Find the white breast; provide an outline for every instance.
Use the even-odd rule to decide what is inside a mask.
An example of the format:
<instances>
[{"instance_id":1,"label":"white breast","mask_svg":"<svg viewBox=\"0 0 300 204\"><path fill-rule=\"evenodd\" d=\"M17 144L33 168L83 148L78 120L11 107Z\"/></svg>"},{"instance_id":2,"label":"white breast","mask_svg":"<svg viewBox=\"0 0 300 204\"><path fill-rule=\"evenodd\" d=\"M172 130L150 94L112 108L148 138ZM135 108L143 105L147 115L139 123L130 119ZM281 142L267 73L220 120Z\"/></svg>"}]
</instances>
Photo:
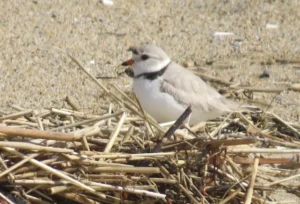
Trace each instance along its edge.
<instances>
[{"instance_id":1,"label":"white breast","mask_svg":"<svg viewBox=\"0 0 300 204\"><path fill-rule=\"evenodd\" d=\"M168 93L163 92L160 90L162 81L162 77L158 77L157 79L151 81L142 77L134 79L133 88L136 95L144 110L160 123L165 122L173 121L177 120L180 115L184 112L188 105L186 104L178 103L173 97L173 96ZM199 109L192 104L192 113L189 122L190 125L216 118L224 113L221 109L214 108L211 110L206 111L202 109ZM221 103L220 99L216 99L213 101ZM208 98L203 98L203 100L208 100ZM200 95L197 97L206 97Z\"/></svg>"},{"instance_id":2,"label":"white breast","mask_svg":"<svg viewBox=\"0 0 300 204\"><path fill-rule=\"evenodd\" d=\"M167 122L176 120L184 111L187 107L181 104L180 104L170 95L166 93L160 91L162 80L161 76L154 80L150 80L139 77L141 78L134 79L133 86L134 91L143 109L159 122Z\"/></svg>"}]
</instances>

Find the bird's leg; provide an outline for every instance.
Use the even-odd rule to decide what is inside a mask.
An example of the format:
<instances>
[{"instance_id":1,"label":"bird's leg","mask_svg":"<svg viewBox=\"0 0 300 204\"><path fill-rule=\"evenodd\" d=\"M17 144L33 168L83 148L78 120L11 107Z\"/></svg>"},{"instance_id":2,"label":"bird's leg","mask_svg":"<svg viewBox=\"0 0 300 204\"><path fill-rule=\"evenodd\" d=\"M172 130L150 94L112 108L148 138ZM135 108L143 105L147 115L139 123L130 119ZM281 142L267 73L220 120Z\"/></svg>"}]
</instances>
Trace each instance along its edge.
<instances>
[{"instance_id":1,"label":"bird's leg","mask_svg":"<svg viewBox=\"0 0 300 204\"><path fill-rule=\"evenodd\" d=\"M182 124L180 129L177 129L175 133L177 134L175 135L181 139L192 139L195 137L188 134L189 132L190 127L189 125L191 117L191 113L186 120L185 119L184 124Z\"/></svg>"}]
</instances>

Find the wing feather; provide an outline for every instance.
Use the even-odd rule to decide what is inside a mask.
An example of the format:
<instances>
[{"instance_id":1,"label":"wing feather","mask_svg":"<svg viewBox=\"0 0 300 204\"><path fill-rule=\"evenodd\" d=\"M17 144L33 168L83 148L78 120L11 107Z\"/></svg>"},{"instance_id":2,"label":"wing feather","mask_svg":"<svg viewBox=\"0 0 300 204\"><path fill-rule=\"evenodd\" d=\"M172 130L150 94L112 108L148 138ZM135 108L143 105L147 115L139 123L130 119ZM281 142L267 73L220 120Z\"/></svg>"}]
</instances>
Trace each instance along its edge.
<instances>
[{"instance_id":1,"label":"wing feather","mask_svg":"<svg viewBox=\"0 0 300 204\"><path fill-rule=\"evenodd\" d=\"M213 111L222 113L231 111L237 108L238 104L225 98L220 94L213 88L205 82L199 77L195 75L190 71L173 62L172 62L167 70L164 75L164 79L161 87L161 91L165 92L173 96L178 103L183 104L187 106L192 104L192 108L197 110L201 112L209 112Z\"/></svg>"}]
</instances>

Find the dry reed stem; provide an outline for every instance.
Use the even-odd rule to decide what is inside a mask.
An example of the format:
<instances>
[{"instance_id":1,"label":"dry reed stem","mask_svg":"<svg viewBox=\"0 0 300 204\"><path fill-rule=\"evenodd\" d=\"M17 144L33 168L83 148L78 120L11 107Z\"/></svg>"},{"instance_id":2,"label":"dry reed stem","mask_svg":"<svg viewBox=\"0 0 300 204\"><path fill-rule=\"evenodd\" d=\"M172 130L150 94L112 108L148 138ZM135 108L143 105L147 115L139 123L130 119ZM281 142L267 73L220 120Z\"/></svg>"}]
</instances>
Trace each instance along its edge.
<instances>
[{"instance_id":1,"label":"dry reed stem","mask_svg":"<svg viewBox=\"0 0 300 204\"><path fill-rule=\"evenodd\" d=\"M225 123L225 119L224 122L220 124L221 125L216 128L210 133L208 134L213 138L223 129L229 126L231 124L226 122Z\"/></svg>"},{"instance_id":2,"label":"dry reed stem","mask_svg":"<svg viewBox=\"0 0 300 204\"><path fill-rule=\"evenodd\" d=\"M14 174L23 174L27 172L36 170L38 168L35 166L31 166L29 167L22 167L18 169L15 171L14 170ZM58 159L52 159L54 158L50 159L41 161L39 161L45 164L51 164L57 160Z\"/></svg>"},{"instance_id":3,"label":"dry reed stem","mask_svg":"<svg viewBox=\"0 0 300 204\"><path fill-rule=\"evenodd\" d=\"M281 144L285 146L297 147L300 148L300 145L298 144L296 144L284 141L284 140L277 138L268 134L263 133L263 132L249 121L245 116L240 113L237 113L240 118L245 122L252 128L257 132L255 133L257 133L263 137L268 138L272 140L272 142L276 142Z\"/></svg>"},{"instance_id":4,"label":"dry reed stem","mask_svg":"<svg viewBox=\"0 0 300 204\"><path fill-rule=\"evenodd\" d=\"M244 148L245 149L228 149L228 153L236 154L245 153L263 153L280 154L293 154L300 153L300 149L278 149L262 148L257 148L253 149L253 148L248 149Z\"/></svg>"},{"instance_id":5,"label":"dry reed stem","mask_svg":"<svg viewBox=\"0 0 300 204\"><path fill-rule=\"evenodd\" d=\"M151 174L160 173L160 169L156 167L126 167L128 166L120 168L118 167L87 167L87 171L92 172L97 172L114 173L134 173L147 174Z\"/></svg>"},{"instance_id":6,"label":"dry reed stem","mask_svg":"<svg viewBox=\"0 0 300 204\"><path fill-rule=\"evenodd\" d=\"M81 194L68 192L68 193L61 192L63 193L59 193L59 195L66 198L82 204L99 204L102 202L98 202L92 199L88 198L87 197L87 196L83 194L83 195Z\"/></svg>"},{"instance_id":7,"label":"dry reed stem","mask_svg":"<svg viewBox=\"0 0 300 204\"><path fill-rule=\"evenodd\" d=\"M199 203L192 195L189 191L180 184L178 180L180 178L177 178L177 183L179 187L183 192L188 199L189 199L191 203ZM174 180L176 179L173 175L169 173L167 169L163 166L162 165L159 161L155 161L155 162L159 167L161 171L161 174L166 178Z\"/></svg>"},{"instance_id":8,"label":"dry reed stem","mask_svg":"<svg viewBox=\"0 0 300 204\"><path fill-rule=\"evenodd\" d=\"M246 196L245 200L245 204L251 204L253 194L254 190L255 181L258 167L259 162L259 158L260 156L258 153L255 157L254 161L253 168L250 181L248 185L247 193Z\"/></svg>"},{"instance_id":9,"label":"dry reed stem","mask_svg":"<svg viewBox=\"0 0 300 204\"><path fill-rule=\"evenodd\" d=\"M68 141L74 141L79 139L80 137L80 135L76 136L75 134L67 133L63 133L47 131L44 131L32 129L25 129L8 127L4 126L0 126L0 133L4 134L8 137L13 137L17 136L34 138L45 139L53 140Z\"/></svg>"},{"instance_id":10,"label":"dry reed stem","mask_svg":"<svg viewBox=\"0 0 300 204\"><path fill-rule=\"evenodd\" d=\"M1 156L0 154L0 164L3 166L1 167L7 170L8 168L6 164L3 160ZM14 177L12 173L8 172L8 176L10 181L13 181L14 179ZM0 178L2 178L1 176Z\"/></svg>"},{"instance_id":11,"label":"dry reed stem","mask_svg":"<svg viewBox=\"0 0 300 204\"><path fill-rule=\"evenodd\" d=\"M100 193L98 193L93 189L72 178L50 167L49 166L42 163L37 160L33 159L31 159L28 161L44 170L49 172L55 175L72 183L73 185L78 186L104 199L106 197L104 194ZM28 157L25 155L15 150L10 148L2 147L2 149L24 159Z\"/></svg>"},{"instance_id":12,"label":"dry reed stem","mask_svg":"<svg viewBox=\"0 0 300 204\"><path fill-rule=\"evenodd\" d=\"M141 141L138 140L136 136L132 135L131 136L132 139L140 148L141 149L144 151L145 151L145 147L144 146L141 142Z\"/></svg>"},{"instance_id":13,"label":"dry reed stem","mask_svg":"<svg viewBox=\"0 0 300 204\"><path fill-rule=\"evenodd\" d=\"M22 111L8 115L0 117L0 121L1 121L9 119L15 119L20 117L23 116L30 114L32 114L33 110L24 110Z\"/></svg>"},{"instance_id":14,"label":"dry reed stem","mask_svg":"<svg viewBox=\"0 0 300 204\"><path fill-rule=\"evenodd\" d=\"M146 181L146 178L139 177L135 176L131 176L128 178L124 175L115 175L91 174L85 174L86 178L92 179L94 180L99 179L101 182L101 179L107 180L108 179L119 180L120 182L124 181L128 181L130 180L135 182L139 182ZM174 184L178 183L178 181L174 179L166 178L160 178L150 177L149 180L154 183L158 184L162 183L167 184Z\"/></svg>"},{"instance_id":15,"label":"dry reed stem","mask_svg":"<svg viewBox=\"0 0 300 204\"><path fill-rule=\"evenodd\" d=\"M132 136L135 128L133 127L135 126L130 126L128 131L127 131L120 144L122 147L125 143L129 142L129 138L130 140L131 134Z\"/></svg>"},{"instance_id":16,"label":"dry reed stem","mask_svg":"<svg viewBox=\"0 0 300 204\"><path fill-rule=\"evenodd\" d=\"M231 166L235 173L236 172L240 177L241 178L245 177L244 176L242 172L239 168L227 154L226 156L226 160L230 166Z\"/></svg>"},{"instance_id":17,"label":"dry reed stem","mask_svg":"<svg viewBox=\"0 0 300 204\"><path fill-rule=\"evenodd\" d=\"M3 123L9 125L22 125L30 127L35 127L35 128L39 127L37 123L30 122L19 120L12 120L6 119L8 120L4 120Z\"/></svg>"},{"instance_id":18,"label":"dry reed stem","mask_svg":"<svg viewBox=\"0 0 300 204\"><path fill-rule=\"evenodd\" d=\"M87 141L85 134L82 138L82 144L85 150L90 151L89 145Z\"/></svg>"},{"instance_id":19,"label":"dry reed stem","mask_svg":"<svg viewBox=\"0 0 300 204\"><path fill-rule=\"evenodd\" d=\"M182 184L178 184L179 187L187 197L190 201L190 202L194 204L194 203L197 204L199 203L200 204L200 201L197 201L193 196L191 192L185 188Z\"/></svg>"},{"instance_id":20,"label":"dry reed stem","mask_svg":"<svg viewBox=\"0 0 300 204\"><path fill-rule=\"evenodd\" d=\"M53 199L52 198L48 196L44 193L38 190L37 189L41 186L36 186L36 187L29 189L31 190L26 191L26 194L28 194L32 192L33 192L43 198L46 198L43 200L47 199L46 200L53 202Z\"/></svg>"},{"instance_id":21,"label":"dry reed stem","mask_svg":"<svg viewBox=\"0 0 300 204\"><path fill-rule=\"evenodd\" d=\"M102 116L98 116L91 119L86 120L82 121L67 125L62 126L55 128L52 129L52 131L62 130L63 129L75 127L83 125L88 125L86 124L94 123L99 121L108 119L114 117L116 117L124 113L122 112L124 111L118 111L118 112L111 114L106 114Z\"/></svg>"},{"instance_id":22,"label":"dry reed stem","mask_svg":"<svg viewBox=\"0 0 300 204\"><path fill-rule=\"evenodd\" d=\"M117 137L124 122L126 118L126 114L124 112L120 120L119 121L119 122L115 129L112 133L109 139L109 141L106 146L104 150L105 154L106 153L110 152L113 145L116 139L116 137Z\"/></svg>"},{"instance_id":23,"label":"dry reed stem","mask_svg":"<svg viewBox=\"0 0 300 204\"><path fill-rule=\"evenodd\" d=\"M145 157L161 158L159 157L164 158L164 156L175 156L176 153L174 152L168 152L150 153L143 153L133 154L115 153L108 153L96 152L80 151L81 154L90 156L93 158L103 158L110 159L127 158L143 157L147 158Z\"/></svg>"},{"instance_id":24,"label":"dry reed stem","mask_svg":"<svg viewBox=\"0 0 300 204\"><path fill-rule=\"evenodd\" d=\"M82 70L87 74L90 78L91 79L100 87L101 87L101 88L105 93L109 94L110 92L105 86L92 75L84 68L78 60L68 53L66 53L79 67Z\"/></svg>"},{"instance_id":25,"label":"dry reed stem","mask_svg":"<svg viewBox=\"0 0 300 204\"><path fill-rule=\"evenodd\" d=\"M60 109L54 108L53 108L50 110L54 113L55 113L59 115L69 116L73 115L71 114L73 113L67 110Z\"/></svg>"},{"instance_id":26,"label":"dry reed stem","mask_svg":"<svg viewBox=\"0 0 300 204\"><path fill-rule=\"evenodd\" d=\"M70 107L76 111L81 111L80 107L75 101L73 97L69 96L68 95L65 99L65 101L66 101L69 106L70 104Z\"/></svg>"},{"instance_id":27,"label":"dry reed stem","mask_svg":"<svg viewBox=\"0 0 300 204\"><path fill-rule=\"evenodd\" d=\"M84 160L80 160L80 164L81 163L85 165L98 165L104 167L118 167L122 168L127 167L133 167L132 165L117 163L112 163L101 161L97 161L85 159Z\"/></svg>"},{"instance_id":28,"label":"dry reed stem","mask_svg":"<svg viewBox=\"0 0 300 204\"><path fill-rule=\"evenodd\" d=\"M38 185L45 186L62 185L69 185L73 183L68 181L62 180L54 181L47 178L35 178L33 179L18 179L14 180L15 183L19 185ZM73 186L68 186L71 187Z\"/></svg>"},{"instance_id":29,"label":"dry reed stem","mask_svg":"<svg viewBox=\"0 0 300 204\"><path fill-rule=\"evenodd\" d=\"M273 93L281 93L283 91L287 90L287 88L273 88L257 87L237 87L237 88L253 92L258 92Z\"/></svg>"},{"instance_id":30,"label":"dry reed stem","mask_svg":"<svg viewBox=\"0 0 300 204\"><path fill-rule=\"evenodd\" d=\"M87 119L91 119L100 117L100 115L97 115L84 112L78 111L73 110L64 108L56 109L58 108L51 108L51 113L61 114L65 116L73 116L74 118Z\"/></svg>"},{"instance_id":31,"label":"dry reed stem","mask_svg":"<svg viewBox=\"0 0 300 204\"><path fill-rule=\"evenodd\" d=\"M0 178L4 176L17 168L21 166L25 163L29 161L29 160L34 158L38 156L40 154L33 154L31 155L30 155L26 158L25 158L19 162L13 165L0 173Z\"/></svg>"},{"instance_id":32,"label":"dry reed stem","mask_svg":"<svg viewBox=\"0 0 300 204\"><path fill-rule=\"evenodd\" d=\"M94 186L101 187L103 191L111 190L114 191L126 192L140 195L144 195L150 197L162 199L165 199L166 195L164 194L152 192L150 191L142 190L134 188L127 187L121 186L115 186L101 183L93 182L87 182L90 186Z\"/></svg>"},{"instance_id":33,"label":"dry reed stem","mask_svg":"<svg viewBox=\"0 0 300 204\"><path fill-rule=\"evenodd\" d=\"M282 141L266 140L267 141L271 144L274 145L276 145L284 147L297 148L298 148L299 150L300 146L299 142L295 141L291 142Z\"/></svg>"},{"instance_id":34,"label":"dry reed stem","mask_svg":"<svg viewBox=\"0 0 300 204\"><path fill-rule=\"evenodd\" d=\"M285 164L290 162L292 160L289 158L260 158L259 163L260 164ZM238 156L235 156L233 159L233 161L237 164L251 164L253 163L255 159L251 158L247 158Z\"/></svg>"},{"instance_id":35,"label":"dry reed stem","mask_svg":"<svg viewBox=\"0 0 300 204\"><path fill-rule=\"evenodd\" d=\"M38 171L33 171L21 174L15 174L14 177L16 179L24 179L37 177L41 176L45 176L49 175L49 173L45 171L40 170Z\"/></svg>"},{"instance_id":36,"label":"dry reed stem","mask_svg":"<svg viewBox=\"0 0 300 204\"><path fill-rule=\"evenodd\" d=\"M192 181L192 179L188 177L189 176L184 173L185 177L189 182L189 184L193 189L196 193L197 191L197 193L201 198L203 202L208 203L208 202L197 187L196 187Z\"/></svg>"},{"instance_id":37,"label":"dry reed stem","mask_svg":"<svg viewBox=\"0 0 300 204\"><path fill-rule=\"evenodd\" d=\"M135 108L139 109L141 107L136 103L132 100L132 99L127 96L129 95L127 95L117 87L116 87L113 83L112 86L118 93L122 95L122 97L123 97L132 104Z\"/></svg>"},{"instance_id":38,"label":"dry reed stem","mask_svg":"<svg viewBox=\"0 0 300 204\"><path fill-rule=\"evenodd\" d=\"M45 130L42 122L41 117L38 116L38 112L37 111L33 111L33 114L36 119L38 125L38 129L44 131Z\"/></svg>"},{"instance_id":39,"label":"dry reed stem","mask_svg":"<svg viewBox=\"0 0 300 204\"><path fill-rule=\"evenodd\" d=\"M52 204L49 202L45 202L47 201L43 200L40 198L34 197L36 196L29 195L24 192L23 191L22 196L25 196L27 200L28 198L30 204L31 203L39 203L48 204Z\"/></svg>"},{"instance_id":40,"label":"dry reed stem","mask_svg":"<svg viewBox=\"0 0 300 204\"><path fill-rule=\"evenodd\" d=\"M300 135L299 131L298 131L293 127L286 122L277 115L274 113L272 113L272 117L273 116L281 123L288 128L295 134L297 139L299 139Z\"/></svg>"},{"instance_id":41,"label":"dry reed stem","mask_svg":"<svg viewBox=\"0 0 300 204\"><path fill-rule=\"evenodd\" d=\"M163 147L162 148L163 151L170 151L170 149L177 149L177 151L186 150L196 149L205 147L205 146L209 145L213 147L230 146L242 145L247 144L252 144L256 142L256 140L252 138L238 139L217 140L205 140L196 138L196 139L187 140L183 141L175 142L172 144L168 144Z\"/></svg>"},{"instance_id":42,"label":"dry reed stem","mask_svg":"<svg viewBox=\"0 0 300 204\"><path fill-rule=\"evenodd\" d=\"M300 174L296 174L298 175L291 176L287 178L276 181L271 183L266 184L262 185L265 187L269 187L274 185L279 184L285 181L286 181L300 177Z\"/></svg>"},{"instance_id":43,"label":"dry reed stem","mask_svg":"<svg viewBox=\"0 0 300 204\"><path fill-rule=\"evenodd\" d=\"M233 192L228 196L224 199L219 202L219 204L225 204L229 202L229 201L235 197L241 192L241 188L239 188Z\"/></svg>"},{"instance_id":44,"label":"dry reed stem","mask_svg":"<svg viewBox=\"0 0 300 204\"><path fill-rule=\"evenodd\" d=\"M108 110L108 114L112 114L113 108L113 104L111 103L110 102ZM110 122L112 122L110 117L107 121L107 126L110 127L112 126L112 123Z\"/></svg>"},{"instance_id":45,"label":"dry reed stem","mask_svg":"<svg viewBox=\"0 0 300 204\"><path fill-rule=\"evenodd\" d=\"M6 202L8 204L15 204L9 200L11 199L9 199L0 192L0 198L4 200L4 202Z\"/></svg>"},{"instance_id":46,"label":"dry reed stem","mask_svg":"<svg viewBox=\"0 0 300 204\"><path fill-rule=\"evenodd\" d=\"M251 200L252 199L254 201L259 202L257 203L268 204L274 204L274 202L270 202L263 198L261 198L256 196L252 196ZM242 197L240 198L245 198L246 196L247 195L243 192L239 192L238 194L237 192L237 196Z\"/></svg>"},{"instance_id":47,"label":"dry reed stem","mask_svg":"<svg viewBox=\"0 0 300 204\"><path fill-rule=\"evenodd\" d=\"M0 148L3 147L14 148L26 150L37 151L49 152L66 153L70 153L75 152L71 149L61 148L49 147L32 144L24 142L10 142L12 141L4 142L0 141Z\"/></svg>"},{"instance_id":48,"label":"dry reed stem","mask_svg":"<svg viewBox=\"0 0 300 204\"><path fill-rule=\"evenodd\" d=\"M225 172L219 169L216 170L212 165L208 165L208 168L213 171L215 171L220 174L226 177L230 180L234 182L239 184L242 189L246 189L244 188L249 186L248 185L246 182L243 182L238 179L232 175Z\"/></svg>"},{"instance_id":49,"label":"dry reed stem","mask_svg":"<svg viewBox=\"0 0 300 204\"><path fill-rule=\"evenodd\" d=\"M64 191L68 191L70 192L75 190L76 188L73 186L55 186L50 188L49 187L48 192L52 195L64 192Z\"/></svg>"},{"instance_id":50,"label":"dry reed stem","mask_svg":"<svg viewBox=\"0 0 300 204\"><path fill-rule=\"evenodd\" d=\"M84 133L83 137L85 138L97 135L101 131L99 127L95 124L92 129Z\"/></svg>"}]
</instances>

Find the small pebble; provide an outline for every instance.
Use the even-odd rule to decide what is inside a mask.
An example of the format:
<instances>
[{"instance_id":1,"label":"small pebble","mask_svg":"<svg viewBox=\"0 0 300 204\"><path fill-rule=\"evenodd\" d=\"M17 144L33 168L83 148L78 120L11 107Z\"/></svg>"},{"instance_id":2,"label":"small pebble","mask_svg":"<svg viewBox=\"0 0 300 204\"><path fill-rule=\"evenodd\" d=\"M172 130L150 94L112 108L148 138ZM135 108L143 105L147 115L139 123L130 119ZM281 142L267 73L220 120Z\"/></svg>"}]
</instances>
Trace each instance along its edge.
<instances>
[{"instance_id":1,"label":"small pebble","mask_svg":"<svg viewBox=\"0 0 300 204\"><path fill-rule=\"evenodd\" d=\"M221 41L233 36L234 36L234 33L230 32L214 32L213 35L213 40L221 40Z\"/></svg>"},{"instance_id":2,"label":"small pebble","mask_svg":"<svg viewBox=\"0 0 300 204\"><path fill-rule=\"evenodd\" d=\"M101 0L100 2L105 5L110 6L112 6L114 4L112 0Z\"/></svg>"},{"instance_id":3,"label":"small pebble","mask_svg":"<svg viewBox=\"0 0 300 204\"><path fill-rule=\"evenodd\" d=\"M192 67L193 67L195 63L192 61L185 61L183 64L183 65L185 68Z\"/></svg>"},{"instance_id":4,"label":"small pebble","mask_svg":"<svg viewBox=\"0 0 300 204\"><path fill-rule=\"evenodd\" d=\"M235 34L231 32L214 32L213 36L214 34L214 37L221 36L231 36Z\"/></svg>"},{"instance_id":5,"label":"small pebble","mask_svg":"<svg viewBox=\"0 0 300 204\"><path fill-rule=\"evenodd\" d=\"M277 29L279 26L275 24L266 24L266 28L269 29Z\"/></svg>"},{"instance_id":6,"label":"small pebble","mask_svg":"<svg viewBox=\"0 0 300 204\"><path fill-rule=\"evenodd\" d=\"M54 11L51 15L52 18L56 18L57 16L57 15Z\"/></svg>"},{"instance_id":7,"label":"small pebble","mask_svg":"<svg viewBox=\"0 0 300 204\"><path fill-rule=\"evenodd\" d=\"M233 41L233 47L234 51L239 51L240 45L242 44L243 40L239 39L237 39Z\"/></svg>"},{"instance_id":8,"label":"small pebble","mask_svg":"<svg viewBox=\"0 0 300 204\"><path fill-rule=\"evenodd\" d=\"M263 72L259 77L260 78L269 78L270 76L269 70L265 68Z\"/></svg>"},{"instance_id":9,"label":"small pebble","mask_svg":"<svg viewBox=\"0 0 300 204\"><path fill-rule=\"evenodd\" d=\"M273 99L276 101L280 104L282 104L283 96L282 95L278 95Z\"/></svg>"}]
</instances>

